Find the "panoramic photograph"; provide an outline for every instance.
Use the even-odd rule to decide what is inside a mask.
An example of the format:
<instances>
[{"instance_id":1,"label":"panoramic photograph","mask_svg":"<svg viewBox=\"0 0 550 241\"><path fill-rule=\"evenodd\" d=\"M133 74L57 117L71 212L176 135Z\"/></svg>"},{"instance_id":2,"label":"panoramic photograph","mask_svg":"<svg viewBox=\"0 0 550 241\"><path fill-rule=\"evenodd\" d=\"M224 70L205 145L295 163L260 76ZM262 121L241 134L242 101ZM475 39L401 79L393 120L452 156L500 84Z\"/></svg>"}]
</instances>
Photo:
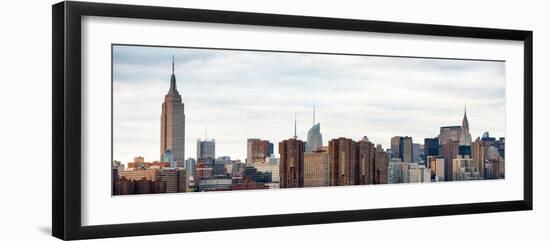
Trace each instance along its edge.
<instances>
[{"instance_id":1,"label":"panoramic photograph","mask_svg":"<svg viewBox=\"0 0 550 241\"><path fill-rule=\"evenodd\" d=\"M111 163L112 195L122 195L297 188L333 188L337 186L393 184L428 184L437 182L494 180L505 179L505 62L493 60L451 59L399 56L356 55L341 53L318 53L127 45L112 45L112 158Z\"/></svg>"}]
</instances>

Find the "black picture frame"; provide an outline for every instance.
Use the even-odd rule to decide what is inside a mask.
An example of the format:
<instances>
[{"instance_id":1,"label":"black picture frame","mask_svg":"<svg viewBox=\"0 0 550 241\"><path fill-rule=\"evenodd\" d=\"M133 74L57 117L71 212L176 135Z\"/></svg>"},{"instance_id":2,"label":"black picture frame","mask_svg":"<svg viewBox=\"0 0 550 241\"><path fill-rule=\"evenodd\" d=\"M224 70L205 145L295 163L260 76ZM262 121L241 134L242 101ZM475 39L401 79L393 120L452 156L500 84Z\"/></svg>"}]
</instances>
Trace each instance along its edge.
<instances>
[{"instance_id":1,"label":"black picture frame","mask_svg":"<svg viewBox=\"0 0 550 241\"><path fill-rule=\"evenodd\" d=\"M420 217L510 211L533 210L532 169L532 115L533 31L482 28L346 19L208 10L80 2L61 2L52 6L52 22L53 26L52 41L52 89L53 93L52 146L52 235L63 240L161 234L285 226ZM81 221L81 132L81 20L82 16L94 16L220 23L334 30L341 30L433 36L441 36L523 41L524 45L524 173L523 199L498 202L473 203L360 210L344 210L340 211L208 219L121 224L90 226L82 226Z\"/></svg>"}]
</instances>

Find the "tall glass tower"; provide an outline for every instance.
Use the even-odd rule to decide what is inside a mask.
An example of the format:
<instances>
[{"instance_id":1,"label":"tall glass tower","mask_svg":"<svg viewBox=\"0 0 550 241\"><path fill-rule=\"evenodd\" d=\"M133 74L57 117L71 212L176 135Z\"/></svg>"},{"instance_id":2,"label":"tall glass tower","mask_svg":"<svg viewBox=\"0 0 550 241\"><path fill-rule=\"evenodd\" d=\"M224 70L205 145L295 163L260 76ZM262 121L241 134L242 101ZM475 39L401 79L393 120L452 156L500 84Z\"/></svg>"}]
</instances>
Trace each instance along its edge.
<instances>
[{"instance_id":1,"label":"tall glass tower","mask_svg":"<svg viewBox=\"0 0 550 241\"><path fill-rule=\"evenodd\" d=\"M313 125L308 132L307 138L306 151L307 153L316 151L317 150L322 147L322 135L320 132L320 123L315 123L315 106L314 104L313 113Z\"/></svg>"}]
</instances>

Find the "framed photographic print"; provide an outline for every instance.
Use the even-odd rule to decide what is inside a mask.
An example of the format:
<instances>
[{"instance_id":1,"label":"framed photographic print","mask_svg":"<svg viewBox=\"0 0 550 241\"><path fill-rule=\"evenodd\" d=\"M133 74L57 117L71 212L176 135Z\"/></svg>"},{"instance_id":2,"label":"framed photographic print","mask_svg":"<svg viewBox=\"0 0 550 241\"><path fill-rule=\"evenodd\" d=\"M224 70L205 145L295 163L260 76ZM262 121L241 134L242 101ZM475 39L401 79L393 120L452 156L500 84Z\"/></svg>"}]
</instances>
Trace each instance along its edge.
<instances>
[{"instance_id":1,"label":"framed photographic print","mask_svg":"<svg viewBox=\"0 0 550 241\"><path fill-rule=\"evenodd\" d=\"M523 210L532 210L532 32L528 31L238 12L67 1L53 5L53 236L63 239L78 239L268 227Z\"/></svg>"}]
</instances>

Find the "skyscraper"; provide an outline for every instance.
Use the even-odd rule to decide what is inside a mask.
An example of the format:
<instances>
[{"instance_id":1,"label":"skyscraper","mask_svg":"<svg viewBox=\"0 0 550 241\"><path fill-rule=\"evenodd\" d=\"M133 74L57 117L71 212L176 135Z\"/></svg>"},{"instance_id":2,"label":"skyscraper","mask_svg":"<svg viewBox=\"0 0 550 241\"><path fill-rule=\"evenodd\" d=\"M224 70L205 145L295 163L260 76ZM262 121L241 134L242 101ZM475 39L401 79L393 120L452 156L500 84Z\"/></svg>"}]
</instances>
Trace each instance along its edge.
<instances>
[{"instance_id":1,"label":"skyscraper","mask_svg":"<svg viewBox=\"0 0 550 241\"><path fill-rule=\"evenodd\" d=\"M464 145L468 146L471 145L472 141L471 135L469 131L469 124L466 113L466 107L464 107L464 114L462 123L461 128L459 143L460 145Z\"/></svg>"},{"instance_id":2,"label":"skyscraper","mask_svg":"<svg viewBox=\"0 0 550 241\"><path fill-rule=\"evenodd\" d=\"M358 141L359 163L359 183L357 183L362 185L366 184L374 184L375 162L375 148L374 143L370 142L365 135L362 140Z\"/></svg>"},{"instance_id":3,"label":"skyscraper","mask_svg":"<svg viewBox=\"0 0 550 241\"><path fill-rule=\"evenodd\" d=\"M307 139L306 152L313 152L322 147L322 135L320 132L320 123L316 123L315 120L315 106L314 104L313 115L313 126L309 129Z\"/></svg>"},{"instance_id":4,"label":"skyscraper","mask_svg":"<svg viewBox=\"0 0 550 241\"><path fill-rule=\"evenodd\" d=\"M485 177L485 150L484 143L479 137L471 144L472 157L474 164L478 169L480 174L480 177L483 178Z\"/></svg>"},{"instance_id":5,"label":"skyscraper","mask_svg":"<svg viewBox=\"0 0 550 241\"><path fill-rule=\"evenodd\" d=\"M400 158L402 162L401 154L401 150L400 152L401 146L402 141L400 136L395 136L391 138L391 146L392 158Z\"/></svg>"},{"instance_id":6,"label":"skyscraper","mask_svg":"<svg viewBox=\"0 0 550 241\"><path fill-rule=\"evenodd\" d=\"M461 126L442 126L444 127L440 127L439 142L440 146L448 142L449 141L459 141L460 137L461 130Z\"/></svg>"},{"instance_id":7,"label":"skyscraper","mask_svg":"<svg viewBox=\"0 0 550 241\"><path fill-rule=\"evenodd\" d=\"M399 158L404 162L409 163L413 162L413 144L412 137L405 136L405 137L400 136L396 136L392 138L391 139L392 158Z\"/></svg>"},{"instance_id":8,"label":"skyscraper","mask_svg":"<svg viewBox=\"0 0 550 241\"><path fill-rule=\"evenodd\" d=\"M273 144L270 142L266 140L254 139L247 139L247 163L248 165L252 165L260 163L262 164L265 163L266 158L270 157L273 152Z\"/></svg>"},{"instance_id":9,"label":"skyscraper","mask_svg":"<svg viewBox=\"0 0 550 241\"><path fill-rule=\"evenodd\" d=\"M457 141L446 141L442 146L442 155L445 161L444 167L445 169L445 181L452 181L453 167L453 163L452 165L453 159L455 159L459 153L459 142Z\"/></svg>"},{"instance_id":10,"label":"skyscraper","mask_svg":"<svg viewBox=\"0 0 550 241\"><path fill-rule=\"evenodd\" d=\"M387 155L380 144L378 144L376 148L375 155L375 161L374 180L374 184L386 184L388 181L388 170L389 160ZM412 144L412 140L411 138L411 142Z\"/></svg>"},{"instance_id":11,"label":"skyscraper","mask_svg":"<svg viewBox=\"0 0 550 241\"><path fill-rule=\"evenodd\" d=\"M280 160L279 169L280 183L280 187L283 188L304 187L304 142L295 138L292 138L279 142L279 150Z\"/></svg>"},{"instance_id":12,"label":"skyscraper","mask_svg":"<svg viewBox=\"0 0 550 241\"><path fill-rule=\"evenodd\" d=\"M213 139L207 140L209 139L200 140L202 139L197 139L197 161L202 161L209 160L213 161L215 158L215 140Z\"/></svg>"},{"instance_id":13,"label":"skyscraper","mask_svg":"<svg viewBox=\"0 0 550 241\"><path fill-rule=\"evenodd\" d=\"M443 157L439 156L428 156L429 168L430 166L431 179L436 182L444 181L445 179L445 160Z\"/></svg>"},{"instance_id":14,"label":"skyscraper","mask_svg":"<svg viewBox=\"0 0 550 241\"><path fill-rule=\"evenodd\" d=\"M172 72L170 80L170 87L168 92L165 96L164 102L162 103L161 124L160 158L168 150L170 150L175 162L179 162L184 161L185 149L185 122L184 105L181 96L178 91L176 85L176 78L174 72L174 57L172 60Z\"/></svg>"},{"instance_id":15,"label":"skyscraper","mask_svg":"<svg viewBox=\"0 0 550 241\"><path fill-rule=\"evenodd\" d=\"M437 138L425 138L424 140L424 144L425 159L426 161L429 156L435 156L439 155L439 139Z\"/></svg>"},{"instance_id":16,"label":"skyscraper","mask_svg":"<svg viewBox=\"0 0 550 241\"><path fill-rule=\"evenodd\" d=\"M328 151L329 155L329 171L330 181L332 186L336 186L353 185L357 184L358 179L357 175L358 163L358 158L357 143L351 139L340 137L340 138L329 141Z\"/></svg>"}]
</instances>

